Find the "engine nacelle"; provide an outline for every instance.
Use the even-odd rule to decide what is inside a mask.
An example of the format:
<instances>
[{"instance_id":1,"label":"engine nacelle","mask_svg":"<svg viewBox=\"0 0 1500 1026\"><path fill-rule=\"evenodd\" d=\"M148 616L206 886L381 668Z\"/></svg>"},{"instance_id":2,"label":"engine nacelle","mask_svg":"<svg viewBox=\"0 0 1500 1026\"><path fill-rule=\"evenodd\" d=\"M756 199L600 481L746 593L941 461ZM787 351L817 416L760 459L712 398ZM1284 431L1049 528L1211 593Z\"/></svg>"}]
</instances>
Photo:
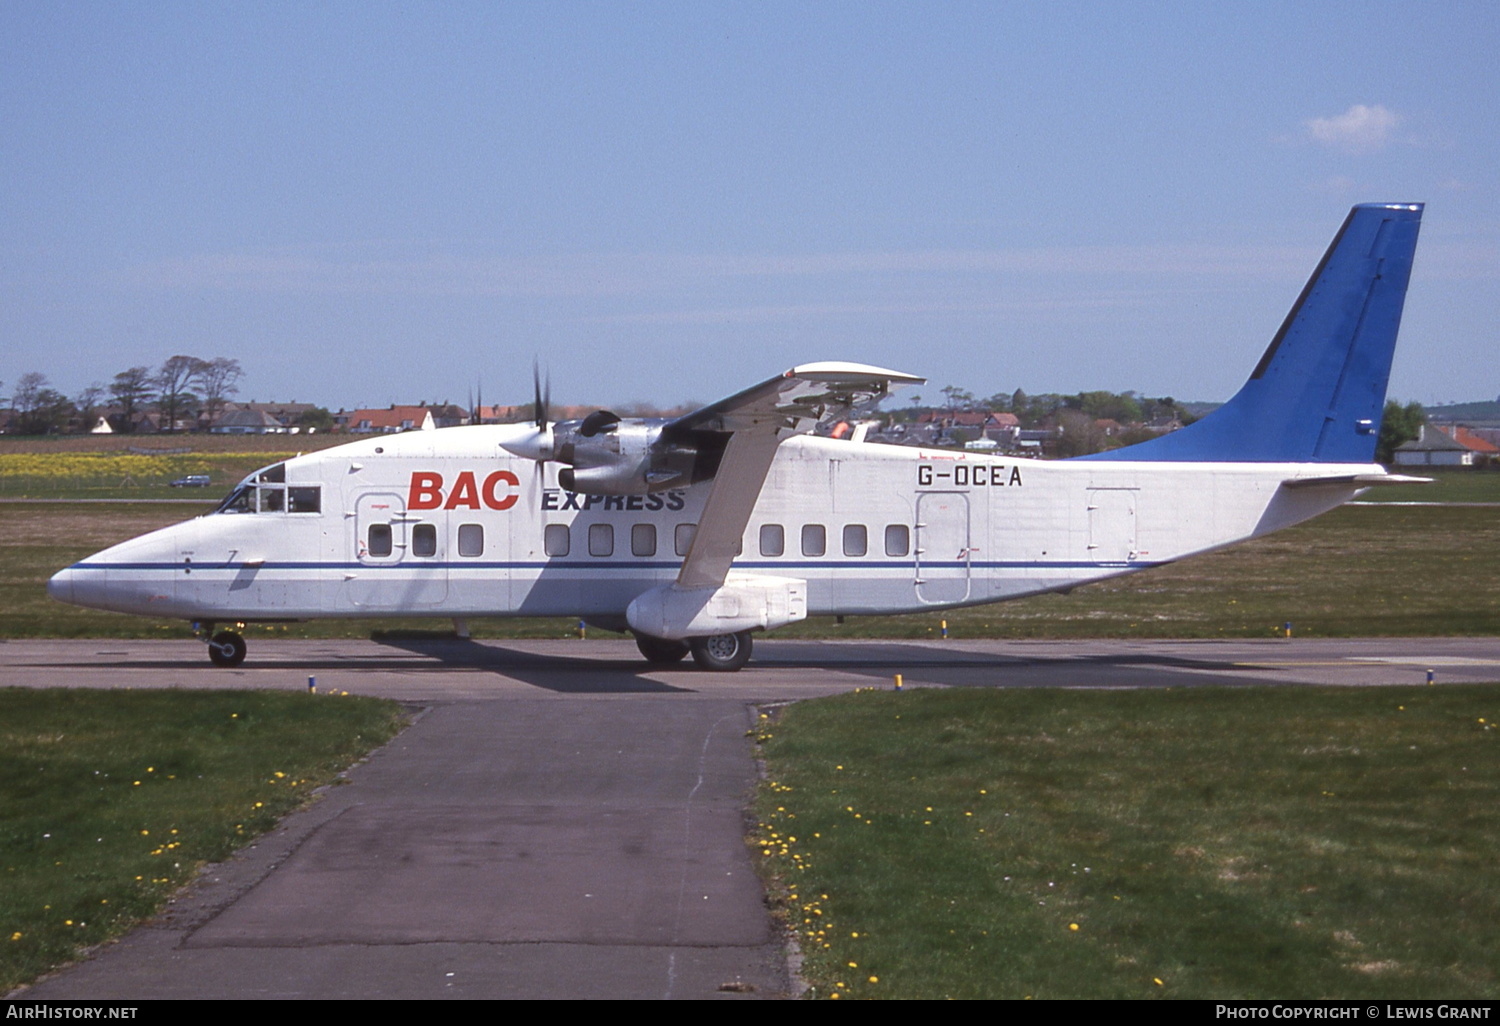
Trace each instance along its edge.
<instances>
[{"instance_id":1,"label":"engine nacelle","mask_svg":"<svg viewBox=\"0 0 1500 1026\"><path fill-rule=\"evenodd\" d=\"M723 585L716 588L682 588L675 584L654 588L636 597L627 607L626 620L633 630L652 637L676 640L753 630L770 630L804 619L807 615L807 589L805 580L755 575L730 574Z\"/></svg>"},{"instance_id":2,"label":"engine nacelle","mask_svg":"<svg viewBox=\"0 0 1500 1026\"><path fill-rule=\"evenodd\" d=\"M698 448L662 441L660 435L664 421L604 419L597 414L577 425L560 425L557 459L572 466L558 470L558 482L564 489L588 494L611 495L642 494L683 487L712 475L712 469L706 474Z\"/></svg>"},{"instance_id":3,"label":"engine nacelle","mask_svg":"<svg viewBox=\"0 0 1500 1026\"><path fill-rule=\"evenodd\" d=\"M664 439L667 420L623 419L609 411L599 410L580 420L513 428L499 441L500 447L514 455L539 462L554 461L566 465L558 470L559 485L570 491L602 495L632 495L682 488L715 477L729 434L714 430L689 430Z\"/></svg>"}]
</instances>

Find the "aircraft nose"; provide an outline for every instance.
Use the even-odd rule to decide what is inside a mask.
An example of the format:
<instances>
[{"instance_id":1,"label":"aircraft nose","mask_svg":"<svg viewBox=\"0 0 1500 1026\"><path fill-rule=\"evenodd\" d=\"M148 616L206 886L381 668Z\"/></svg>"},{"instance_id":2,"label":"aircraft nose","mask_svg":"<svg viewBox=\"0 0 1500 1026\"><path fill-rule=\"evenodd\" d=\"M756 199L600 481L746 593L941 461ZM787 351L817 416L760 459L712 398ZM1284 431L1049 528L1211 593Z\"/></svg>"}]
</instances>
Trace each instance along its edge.
<instances>
[{"instance_id":1,"label":"aircraft nose","mask_svg":"<svg viewBox=\"0 0 1500 1026\"><path fill-rule=\"evenodd\" d=\"M47 583L47 593L51 598L66 603L73 603L74 587L74 571L70 568L65 568L52 576Z\"/></svg>"}]
</instances>

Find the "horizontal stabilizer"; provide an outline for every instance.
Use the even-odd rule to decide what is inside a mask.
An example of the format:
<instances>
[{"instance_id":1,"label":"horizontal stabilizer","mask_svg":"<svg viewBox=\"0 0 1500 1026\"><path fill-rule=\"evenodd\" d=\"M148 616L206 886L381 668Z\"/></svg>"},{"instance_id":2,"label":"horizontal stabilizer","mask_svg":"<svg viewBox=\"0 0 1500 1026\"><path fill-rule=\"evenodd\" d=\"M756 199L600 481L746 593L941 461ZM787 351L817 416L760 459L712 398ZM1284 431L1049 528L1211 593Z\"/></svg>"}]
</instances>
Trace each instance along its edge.
<instances>
[{"instance_id":1,"label":"horizontal stabilizer","mask_svg":"<svg viewBox=\"0 0 1500 1026\"><path fill-rule=\"evenodd\" d=\"M1394 474L1355 474L1293 478L1282 481L1282 486L1289 488L1303 488L1320 486L1353 485L1364 487L1371 486L1433 483L1434 479L1414 476Z\"/></svg>"}]
</instances>

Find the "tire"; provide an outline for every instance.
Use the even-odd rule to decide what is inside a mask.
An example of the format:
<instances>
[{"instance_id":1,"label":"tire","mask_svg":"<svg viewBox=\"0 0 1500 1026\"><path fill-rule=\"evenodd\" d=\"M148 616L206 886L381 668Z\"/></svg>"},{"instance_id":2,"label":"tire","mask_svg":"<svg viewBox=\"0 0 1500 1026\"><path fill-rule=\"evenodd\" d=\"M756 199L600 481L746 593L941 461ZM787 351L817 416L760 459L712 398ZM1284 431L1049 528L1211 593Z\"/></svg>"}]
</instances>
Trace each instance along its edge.
<instances>
[{"instance_id":1,"label":"tire","mask_svg":"<svg viewBox=\"0 0 1500 1026\"><path fill-rule=\"evenodd\" d=\"M686 657L690 650L689 644L683 641L658 638L646 635L636 635L636 644L643 657L652 664L665 665L678 663Z\"/></svg>"},{"instance_id":2,"label":"tire","mask_svg":"<svg viewBox=\"0 0 1500 1026\"><path fill-rule=\"evenodd\" d=\"M752 641L749 631L732 634L726 634L690 639L689 644L694 661L700 669L719 672L734 672L742 668L751 659Z\"/></svg>"},{"instance_id":3,"label":"tire","mask_svg":"<svg viewBox=\"0 0 1500 1026\"><path fill-rule=\"evenodd\" d=\"M216 666L226 668L236 667L244 662L247 650L246 642L240 634L229 631L221 631L213 636L208 645L209 660Z\"/></svg>"}]
</instances>

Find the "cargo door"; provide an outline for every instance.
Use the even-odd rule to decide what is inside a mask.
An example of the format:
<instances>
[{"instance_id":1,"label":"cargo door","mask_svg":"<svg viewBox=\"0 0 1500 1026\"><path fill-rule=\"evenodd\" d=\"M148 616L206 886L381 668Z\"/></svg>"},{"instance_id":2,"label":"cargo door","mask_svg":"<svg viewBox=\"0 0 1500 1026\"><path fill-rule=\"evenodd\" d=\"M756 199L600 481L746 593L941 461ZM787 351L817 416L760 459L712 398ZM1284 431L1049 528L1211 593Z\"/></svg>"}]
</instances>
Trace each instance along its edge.
<instances>
[{"instance_id":1,"label":"cargo door","mask_svg":"<svg viewBox=\"0 0 1500 1026\"><path fill-rule=\"evenodd\" d=\"M951 604L965 601L970 595L970 512L967 494L955 492L924 492L919 494L917 502L915 555L916 594L920 602L932 604Z\"/></svg>"}]
</instances>

